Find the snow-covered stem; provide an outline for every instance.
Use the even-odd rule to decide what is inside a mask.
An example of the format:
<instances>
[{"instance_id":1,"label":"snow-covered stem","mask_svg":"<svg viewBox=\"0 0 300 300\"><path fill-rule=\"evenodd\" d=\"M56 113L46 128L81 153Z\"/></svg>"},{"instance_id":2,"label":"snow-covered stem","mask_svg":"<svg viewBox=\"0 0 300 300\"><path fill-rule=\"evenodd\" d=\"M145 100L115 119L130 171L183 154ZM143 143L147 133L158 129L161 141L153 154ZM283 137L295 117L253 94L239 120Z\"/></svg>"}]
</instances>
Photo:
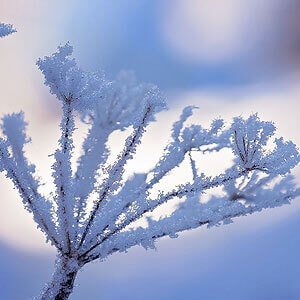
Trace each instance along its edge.
<instances>
[{"instance_id":1,"label":"snow-covered stem","mask_svg":"<svg viewBox=\"0 0 300 300\"><path fill-rule=\"evenodd\" d=\"M18 191L23 201L24 205L27 210L33 214L34 219L38 226L45 234L47 239L49 239L52 243L59 251L63 250L60 243L56 236L54 225L52 219L50 215L48 215L48 219L43 218L42 213L36 205L36 200L40 197L37 192L38 191L32 190L32 186L29 186L27 181L23 179L23 173L22 173L12 157L11 157L7 148L7 144L4 140L0 140L0 159L1 163L0 165L0 169L5 170L7 178L11 180Z\"/></svg>"},{"instance_id":2,"label":"snow-covered stem","mask_svg":"<svg viewBox=\"0 0 300 300\"><path fill-rule=\"evenodd\" d=\"M84 264L99 259L104 259L108 256L116 252L121 252L126 251L133 246L140 245L146 248L155 248L154 242L158 239L167 236L174 238L178 237L178 233L203 226L212 227L222 223L227 224L232 223L232 219L243 216L252 214L261 210L278 206L280 206L284 203L288 203L295 198L300 196L300 189L297 189L291 192L282 194L281 196L260 207L251 206L247 207L235 201L228 201L228 206L224 211L220 213L221 207L216 207L215 212L218 216L217 222L215 219L212 212L206 216L199 215L198 217L189 219L187 215L172 217L174 216L168 217L158 221L153 221L152 227L144 228L140 227L136 229L118 233L113 241L106 240L107 244L103 243L104 249L81 258ZM126 248L124 248L123 244L126 244Z\"/></svg>"},{"instance_id":3,"label":"snow-covered stem","mask_svg":"<svg viewBox=\"0 0 300 300\"><path fill-rule=\"evenodd\" d=\"M229 147L229 131L223 130L224 122L222 119L217 119L212 122L209 129L205 129L198 125L194 125L184 128L184 124L197 107L189 106L184 108L179 120L173 124L172 131L172 140L166 147L163 155L155 167L150 172L152 175L151 181L147 184L147 189L151 188L181 163L185 158L186 152L190 155L191 151L196 151L204 153L209 152L218 151L227 147ZM196 165L192 164L192 171L195 172L194 166ZM214 148L210 146L215 144Z\"/></svg>"},{"instance_id":4,"label":"snow-covered stem","mask_svg":"<svg viewBox=\"0 0 300 300\"><path fill-rule=\"evenodd\" d=\"M52 276L51 280L45 287L42 291L37 300L67 300L72 292L74 287L74 283L78 272L81 266L78 264L77 260L62 256L58 255L55 266L55 270Z\"/></svg>"},{"instance_id":5,"label":"snow-covered stem","mask_svg":"<svg viewBox=\"0 0 300 300\"><path fill-rule=\"evenodd\" d=\"M191 151L189 153L190 162L193 176L193 180L196 180L197 178L197 172L195 160L193 159Z\"/></svg>"},{"instance_id":6,"label":"snow-covered stem","mask_svg":"<svg viewBox=\"0 0 300 300\"><path fill-rule=\"evenodd\" d=\"M78 250L82 245L99 209L101 203L108 195L111 191L116 189L124 171L124 167L129 159L131 159L136 150L136 148L140 143L141 138L145 130L146 125L148 124L149 118L154 110L154 108L150 102L146 106L141 119L131 135L126 139L125 146L122 152L118 157L114 165L110 168L109 172L109 176L105 183L102 185L100 194L98 199L95 204L93 209L91 212L84 231L80 240Z\"/></svg>"},{"instance_id":7,"label":"snow-covered stem","mask_svg":"<svg viewBox=\"0 0 300 300\"><path fill-rule=\"evenodd\" d=\"M159 206L163 204L176 197L181 198L185 196L199 192L204 192L204 191L212 188L217 187L229 181L234 180L244 175L252 170L243 170L243 171L235 173L228 175L220 175L213 179L205 182L197 182L193 184L180 187L167 194L161 194L159 198L155 200L148 200L142 205L138 209L133 216L126 220L118 226L114 226L115 228L102 237L86 251L84 253L80 254L80 258L84 258L88 254L112 236L119 232L143 216L147 213L151 212Z\"/></svg>"},{"instance_id":8,"label":"snow-covered stem","mask_svg":"<svg viewBox=\"0 0 300 300\"><path fill-rule=\"evenodd\" d=\"M65 101L63 103L63 116L61 124L61 129L60 148L55 153L55 163L53 167L54 172L53 173L57 190L57 195L56 199L57 205L57 213L59 230L64 237L64 248L67 253L71 253L72 249L72 245L74 242L73 221L73 204L74 206L73 198L72 181L71 158L71 154L73 146L72 137L74 129L74 119L73 112L72 95L69 95L69 97L65 97Z\"/></svg>"},{"instance_id":9,"label":"snow-covered stem","mask_svg":"<svg viewBox=\"0 0 300 300\"><path fill-rule=\"evenodd\" d=\"M79 160L79 164L75 175L74 182L74 186L75 196L78 197L76 208L77 219L77 223L79 223L82 217L82 213L86 207L86 199L93 190L96 182L96 177L99 166L105 162L108 154L106 143L111 132L111 131L105 128L99 127L97 123L93 123L85 140L83 148L84 151Z\"/></svg>"}]
</instances>

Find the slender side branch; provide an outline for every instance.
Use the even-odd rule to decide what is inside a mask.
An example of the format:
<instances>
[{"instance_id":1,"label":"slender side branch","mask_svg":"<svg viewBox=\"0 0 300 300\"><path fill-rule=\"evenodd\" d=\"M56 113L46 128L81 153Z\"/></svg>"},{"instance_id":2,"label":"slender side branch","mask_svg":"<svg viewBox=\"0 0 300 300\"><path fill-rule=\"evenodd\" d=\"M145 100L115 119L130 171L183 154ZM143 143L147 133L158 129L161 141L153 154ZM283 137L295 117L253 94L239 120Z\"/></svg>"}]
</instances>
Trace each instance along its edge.
<instances>
[{"instance_id":1,"label":"slender side branch","mask_svg":"<svg viewBox=\"0 0 300 300\"><path fill-rule=\"evenodd\" d=\"M78 229L80 221L84 214L87 202L86 200L89 195L93 190L97 178L96 173L100 165L106 161L108 152L106 145L106 143L111 132L105 128L99 128L98 123L93 123L90 129L87 137L84 143L83 148L84 153L82 155L79 159L79 164L75 175L74 182L74 188L76 200L76 205L75 210L77 225L76 224L77 230L76 232L78 236Z\"/></svg>"},{"instance_id":2,"label":"slender side branch","mask_svg":"<svg viewBox=\"0 0 300 300\"><path fill-rule=\"evenodd\" d=\"M93 123L84 142L83 149L83 153L78 160L78 165L77 170L74 177L75 182L76 194L85 199L93 189L96 180L95 176L99 166L102 163L104 163L107 157L107 152L106 143L111 132L111 131L105 128L101 128L98 124ZM80 188L84 188L84 189L83 193ZM89 188L85 188L86 184Z\"/></svg>"},{"instance_id":3,"label":"slender side branch","mask_svg":"<svg viewBox=\"0 0 300 300\"><path fill-rule=\"evenodd\" d=\"M217 151L228 145L228 132L226 131L219 135L218 135L223 126L223 120L217 119L213 121L209 130L202 129L201 127L196 127L192 126L187 128L182 132L184 122L188 119L195 107L186 107L181 114L179 121L175 122L172 129L172 135L173 141L165 150L165 155L160 160L156 166L152 171L153 175L152 179L147 183L145 182L137 188L137 192L132 196L129 194L126 195L127 201L122 201L122 206L118 206L118 209L113 209L113 215L108 220L105 226L103 226L98 233L97 236L101 236L105 230L107 230L110 225L115 223L122 214L126 214L126 210L138 199L145 199L145 196L149 191L156 184L167 174L184 160L186 153L189 153L194 181L197 178L197 172L195 162L192 158L191 153L192 148L195 147L199 148L204 145L210 145L208 144L218 143L218 147L215 147L213 151Z\"/></svg>"},{"instance_id":4,"label":"slender side branch","mask_svg":"<svg viewBox=\"0 0 300 300\"><path fill-rule=\"evenodd\" d=\"M56 236L54 229L49 227L51 223L52 225L52 221L48 224L49 220L46 221L41 214L39 210L36 206L34 201L38 195L28 185L26 181L22 179L22 174L19 174L19 169L13 159L9 155L8 151L4 144L4 141L0 140L0 152L1 168L5 169L8 178L12 180L13 183L19 192L23 200L25 206L33 215L35 221L41 229L46 235L47 238L56 246L59 251L63 251L62 247Z\"/></svg>"},{"instance_id":5,"label":"slender side branch","mask_svg":"<svg viewBox=\"0 0 300 300\"><path fill-rule=\"evenodd\" d=\"M152 174L152 178L148 184L147 189L151 188L161 180L166 175L177 166L185 159L186 153L190 153L192 151L198 151L203 153L208 152L218 151L229 146L229 130L223 130L224 122L222 119L216 119L212 121L209 129L205 129L198 125L194 125L184 128L183 126L185 121L191 116L193 111L197 107L188 106L183 111L178 121L174 123L172 130L172 141L165 149L164 154L151 172ZM202 149L205 145L207 148ZM213 145L217 146L211 147Z\"/></svg>"},{"instance_id":6,"label":"slender side branch","mask_svg":"<svg viewBox=\"0 0 300 300\"><path fill-rule=\"evenodd\" d=\"M139 124L132 134L132 135L127 138L125 148L121 154L119 155L118 159L114 165L110 170L108 178L104 184L98 200L94 206L89 218L87 224L83 233L79 244L78 249L82 246L89 231L92 225L97 213L102 202L108 195L112 189L115 189L115 185L119 182L124 171L124 167L129 159L131 159L136 150L137 145L139 144L142 136L145 130L148 120L151 115L152 108L149 104L146 108L142 118Z\"/></svg>"},{"instance_id":7,"label":"slender side branch","mask_svg":"<svg viewBox=\"0 0 300 300\"><path fill-rule=\"evenodd\" d=\"M182 214L182 215L171 216L158 221L154 221L146 228L139 227L135 229L123 232L120 232L116 235L114 240L106 240L107 244L100 244L104 246L101 252L88 255L83 258L83 263L87 263L100 258L104 258L107 256L119 251L126 251L131 247L139 244L146 248L153 247L156 240L165 236L176 237L178 233L191 229L197 228L204 225L211 227L223 222L230 223L230 220L234 218L251 214L270 207L281 206L284 202L289 202L300 195L300 190L299 188L291 192L287 192L282 194L278 197L262 204L252 205L247 206L237 201L227 201L223 203L223 206L216 206L215 209L210 210L206 213L203 205L199 207L200 211L191 215ZM217 220L214 219L214 214L217 214Z\"/></svg>"},{"instance_id":8,"label":"slender side branch","mask_svg":"<svg viewBox=\"0 0 300 300\"><path fill-rule=\"evenodd\" d=\"M72 97L70 94L69 97L65 97L65 101L63 103L63 118L61 124L62 133L60 141L61 149L58 149L55 154L56 161L53 167L53 175L55 179L55 183L57 188L57 199L59 228L64 236L64 245L66 248L68 253L71 253L72 243L74 235L74 228L72 228L72 223L74 218L73 211L72 182L71 175L72 177L71 164L71 153L73 145L72 142L72 134L74 130L74 121L72 105Z\"/></svg>"},{"instance_id":9,"label":"slender side branch","mask_svg":"<svg viewBox=\"0 0 300 300\"><path fill-rule=\"evenodd\" d=\"M234 180L244 175L251 170L245 170L228 175L219 176L207 182L197 182L191 185L184 186L167 194L161 196L156 200L150 200L146 202L144 206L140 206L132 217L127 220L125 220L122 224L111 231L101 238L92 246L86 251L79 256L82 258L92 251L113 235L119 232L129 225L137 220L146 214L146 213L151 212L156 208L162 204L167 202L171 199L178 197L180 198L197 192L202 192L208 189L214 188L224 184L229 181Z\"/></svg>"},{"instance_id":10,"label":"slender side branch","mask_svg":"<svg viewBox=\"0 0 300 300\"><path fill-rule=\"evenodd\" d=\"M13 163L19 176L23 183L23 186L28 186L31 191L33 196L32 201L36 209L41 216L45 223L47 219L48 226L52 236L56 236L56 240L60 240L57 236L56 227L55 223L52 217L48 212L52 212L53 208L52 203L45 198L38 192L38 188L40 185L38 178L34 177L35 169L35 165L29 163L28 159L26 157L24 148L25 144L30 143L30 138L28 138L26 134L26 130L27 124L24 119L24 112L5 115L2 119L2 123L1 125L3 133L6 137L6 142L7 146L11 151L10 155Z\"/></svg>"}]
</instances>

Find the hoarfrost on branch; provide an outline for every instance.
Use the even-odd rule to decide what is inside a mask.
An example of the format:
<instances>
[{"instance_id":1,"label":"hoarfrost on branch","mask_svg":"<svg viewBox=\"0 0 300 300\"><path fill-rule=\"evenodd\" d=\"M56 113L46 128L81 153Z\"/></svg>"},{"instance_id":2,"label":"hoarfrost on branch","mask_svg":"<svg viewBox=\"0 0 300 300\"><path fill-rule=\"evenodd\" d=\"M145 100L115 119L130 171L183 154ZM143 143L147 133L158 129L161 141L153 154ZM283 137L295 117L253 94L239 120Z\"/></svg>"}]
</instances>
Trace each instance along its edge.
<instances>
[{"instance_id":1,"label":"hoarfrost on branch","mask_svg":"<svg viewBox=\"0 0 300 300\"><path fill-rule=\"evenodd\" d=\"M58 147L54 154L53 176L56 189L50 196L40 194L40 182L33 164L26 159L24 147L31 140L26 134L26 123L22 112L3 116L2 123L3 136L0 140L0 168L14 184L20 195L26 209L31 212L37 225L58 252L56 267L52 280L43 290L39 299L67 299L72 291L77 272L84 265L96 259L104 259L113 253L128 250L131 246L140 245L147 249L155 247L155 241L164 236L177 237L180 232L204 225L211 226L230 223L235 218L288 203L300 194L290 172L299 162L299 153L294 143L275 137L276 126L271 122L262 121L255 113L248 118L236 117L229 126L221 119L214 119L207 129L198 124L186 125L196 107L191 106L184 108L180 117L173 125L170 140L157 164L148 173L136 173L127 179L124 175L127 163L132 160L150 123L155 121L156 114L166 109L164 98L156 86L138 83L132 73L121 72L114 81L107 80L102 72L96 73L81 71L72 55L73 48L67 44L59 47L56 53L38 60L37 64L44 76L46 85L61 103L63 113L60 125L61 133ZM200 172L195 153L219 152L224 149L231 149L234 159L231 167L214 178ZM88 125L89 129L83 145L76 169L72 168L71 161L74 149L73 138L76 118ZM184 161L190 164L190 181L173 187L169 192L162 183L166 177L171 176L174 169L181 166ZM114 162L110 163L109 137L117 130L125 131L128 135ZM171 214L155 218L155 210L166 203L177 203ZM223 189L223 194L212 194L208 202L202 201L202 194L217 187ZM0 37L15 31L11 26L0 24ZM137 220L146 220L147 226L135 226Z\"/></svg>"}]
</instances>

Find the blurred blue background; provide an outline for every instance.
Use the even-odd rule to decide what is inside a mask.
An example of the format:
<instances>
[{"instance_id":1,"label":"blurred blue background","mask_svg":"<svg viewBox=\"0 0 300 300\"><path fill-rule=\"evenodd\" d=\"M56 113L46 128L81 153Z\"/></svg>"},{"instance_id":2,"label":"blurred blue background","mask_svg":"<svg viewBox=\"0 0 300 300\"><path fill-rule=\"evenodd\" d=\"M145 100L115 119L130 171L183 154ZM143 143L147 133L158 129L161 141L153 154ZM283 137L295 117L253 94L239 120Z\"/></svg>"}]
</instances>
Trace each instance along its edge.
<instances>
[{"instance_id":1,"label":"blurred blue background","mask_svg":"<svg viewBox=\"0 0 300 300\"><path fill-rule=\"evenodd\" d=\"M54 151L58 135L59 107L43 85L43 79L35 65L36 58L53 53L57 46L68 41L74 46L74 55L82 67L88 70L104 69L110 79L123 69L134 70L140 80L157 84L168 97L170 111L167 118L160 118L160 125L149 139L149 152L156 152L153 143L164 134L185 104L198 104L201 109L197 120L201 123L220 115L229 119L232 115L247 114L256 111L265 118L275 121L281 134L300 145L299 126L300 106L299 102L300 10L300 1L294 0L281 1L277 0L223 0L122 0L109 1L99 0L79 1L0 0L0 21L14 24L19 32L0 41L0 114L21 110L25 110L33 143L28 150L29 156L37 163L39 172L47 179L51 173L48 155ZM105 261L87 266L79 276L72 299L192 299L250 299L265 300L300 299L300 213L300 207L298 198L290 206L272 210L237 220L233 224L213 229L200 229L185 233L175 240L165 239L158 242L158 251L146 251L136 247L125 254L117 254ZM30 217L23 209L18 196L9 183L1 176L0 248L0 299L31 299L37 294L52 273L55 254L51 248L44 244L42 235L37 231ZM295 172L299 183L299 168Z\"/></svg>"}]
</instances>

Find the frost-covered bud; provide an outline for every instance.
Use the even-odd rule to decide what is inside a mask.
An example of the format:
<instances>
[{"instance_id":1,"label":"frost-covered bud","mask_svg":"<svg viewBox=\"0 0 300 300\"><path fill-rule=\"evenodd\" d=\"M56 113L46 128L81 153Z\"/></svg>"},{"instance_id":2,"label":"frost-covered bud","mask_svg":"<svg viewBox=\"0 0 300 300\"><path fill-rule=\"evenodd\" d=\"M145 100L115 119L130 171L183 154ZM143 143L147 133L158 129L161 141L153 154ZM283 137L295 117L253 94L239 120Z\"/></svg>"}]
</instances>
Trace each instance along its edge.
<instances>
[{"instance_id":1,"label":"frost-covered bud","mask_svg":"<svg viewBox=\"0 0 300 300\"><path fill-rule=\"evenodd\" d=\"M193 110L199 108L195 106L188 106L184 108L178 121L177 121L173 124L172 133L172 137L173 139L178 141L179 139L180 134L182 130L184 122L193 114Z\"/></svg>"},{"instance_id":2,"label":"frost-covered bud","mask_svg":"<svg viewBox=\"0 0 300 300\"><path fill-rule=\"evenodd\" d=\"M88 121L90 119L101 127L111 131L116 130L123 130L132 125L134 125L135 121L139 121L139 117L143 107L145 106L146 102L151 102L154 109L155 107L155 113L165 108L164 100L156 86L148 84L138 83L133 72L125 71L121 71L115 80L106 84L104 89L103 96L100 101L94 102L94 107L90 110L83 111L81 115L84 120Z\"/></svg>"},{"instance_id":3,"label":"frost-covered bud","mask_svg":"<svg viewBox=\"0 0 300 300\"><path fill-rule=\"evenodd\" d=\"M289 141L284 141L283 138L274 140L276 145L274 150L266 156L262 162L263 169L270 173L275 174L279 174L283 175L290 172L290 170L296 166L300 161L300 156L296 146L293 142Z\"/></svg>"},{"instance_id":4,"label":"frost-covered bud","mask_svg":"<svg viewBox=\"0 0 300 300\"><path fill-rule=\"evenodd\" d=\"M166 104L164 96L158 87L152 84L146 84L144 88L144 97L143 101L151 106L155 112L158 112L162 110L166 109Z\"/></svg>"},{"instance_id":5,"label":"frost-covered bud","mask_svg":"<svg viewBox=\"0 0 300 300\"><path fill-rule=\"evenodd\" d=\"M265 147L270 137L274 135L275 127L273 123L261 121L256 114L251 116L247 119L243 119L240 117L235 118L231 127L231 130L233 137L232 145L233 151L237 157L239 163L242 168L247 170L258 169L262 167L262 162L264 159L266 152Z\"/></svg>"},{"instance_id":6,"label":"frost-covered bud","mask_svg":"<svg viewBox=\"0 0 300 300\"><path fill-rule=\"evenodd\" d=\"M202 149L204 152L209 151L217 151L224 147L227 147L229 143L229 136L228 131L223 129L224 125L223 119L217 119L213 121L208 129L204 128L200 125L192 125L182 130L181 138L184 142L191 149L199 149L204 146L206 146L206 149ZM208 147L213 145L213 147Z\"/></svg>"},{"instance_id":7,"label":"frost-covered bud","mask_svg":"<svg viewBox=\"0 0 300 300\"><path fill-rule=\"evenodd\" d=\"M27 137L25 132L27 124L24 119L24 114L25 113L21 112L20 113L16 113L5 115L2 119L2 125L1 125L3 132L9 139L12 145L13 145L18 148L23 148L24 144L30 141L31 140Z\"/></svg>"},{"instance_id":8,"label":"frost-covered bud","mask_svg":"<svg viewBox=\"0 0 300 300\"><path fill-rule=\"evenodd\" d=\"M216 119L215 118L212 122L210 127L210 131L208 131L212 134L217 134L224 126L224 120L220 118Z\"/></svg>"},{"instance_id":9,"label":"frost-covered bud","mask_svg":"<svg viewBox=\"0 0 300 300\"><path fill-rule=\"evenodd\" d=\"M289 141L285 142L282 138L278 139L275 139L275 146L272 151L268 151L267 147L266 147L269 140L274 134L276 129L273 123L261 121L256 114L251 116L245 120L239 117L234 119L231 129L233 136L233 150L237 157L240 165L243 169L250 170L260 170L272 174L282 175L287 173L299 163L299 153L295 144Z\"/></svg>"},{"instance_id":10,"label":"frost-covered bud","mask_svg":"<svg viewBox=\"0 0 300 300\"><path fill-rule=\"evenodd\" d=\"M17 31L16 30L11 24L8 24L0 23L0 38L4 37L13 33Z\"/></svg>"},{"instance_id":11,"label":"frost-covered bud","mask_svg":"<svg viewBox=\"0 0 300 300\"><path fill-rule=\"evenodd\" d=\"M147 109L150 111L150 118L148 119L149 123L151 121L155 121L155 114L165 109L166 109L166 105L165 100L163 95L157 86L150 84L148 84L144 86L143 96L141 104L142 105Z\"/></svg>"},{"instance_id":12,"label":"frost-covered bud","mask_svg":"<svg viewBox=\"0 0 300 300\"><path fill-rule=\"evenodd\" d=\"M73 50L72 46L67 43L66 45L58 47L58 51L51 55L37 61L37 65L42 72L45 78L45 84L49 87L52 94L56 95L59 100L64 101L72 101L74 109L81 111L91 108L92 104L102 98L103 90L106 83L103 74L99 73L83 72L77 65L75 59L71 57Z\"/></svg>"},{"instance_id":13,"label":"frost-covered bud","mask_svg":"<svg viewBox=\"0 0 300 300\"><path fill-rule=\"evenodd\" d=\"M2 122L1 126L3 133L6 137L7 143L15 158L15 161L18 166L21 167L21 165L26 166L28 172L34 172L36 167L32 164L27 163L27 161L24 155L24 148L25 144L30 142L31 140L26 134L27 123L24 119L24 115L23 111L18 113L14 113L6 115L2 118Z\"/></svg>"}]
</instances>

